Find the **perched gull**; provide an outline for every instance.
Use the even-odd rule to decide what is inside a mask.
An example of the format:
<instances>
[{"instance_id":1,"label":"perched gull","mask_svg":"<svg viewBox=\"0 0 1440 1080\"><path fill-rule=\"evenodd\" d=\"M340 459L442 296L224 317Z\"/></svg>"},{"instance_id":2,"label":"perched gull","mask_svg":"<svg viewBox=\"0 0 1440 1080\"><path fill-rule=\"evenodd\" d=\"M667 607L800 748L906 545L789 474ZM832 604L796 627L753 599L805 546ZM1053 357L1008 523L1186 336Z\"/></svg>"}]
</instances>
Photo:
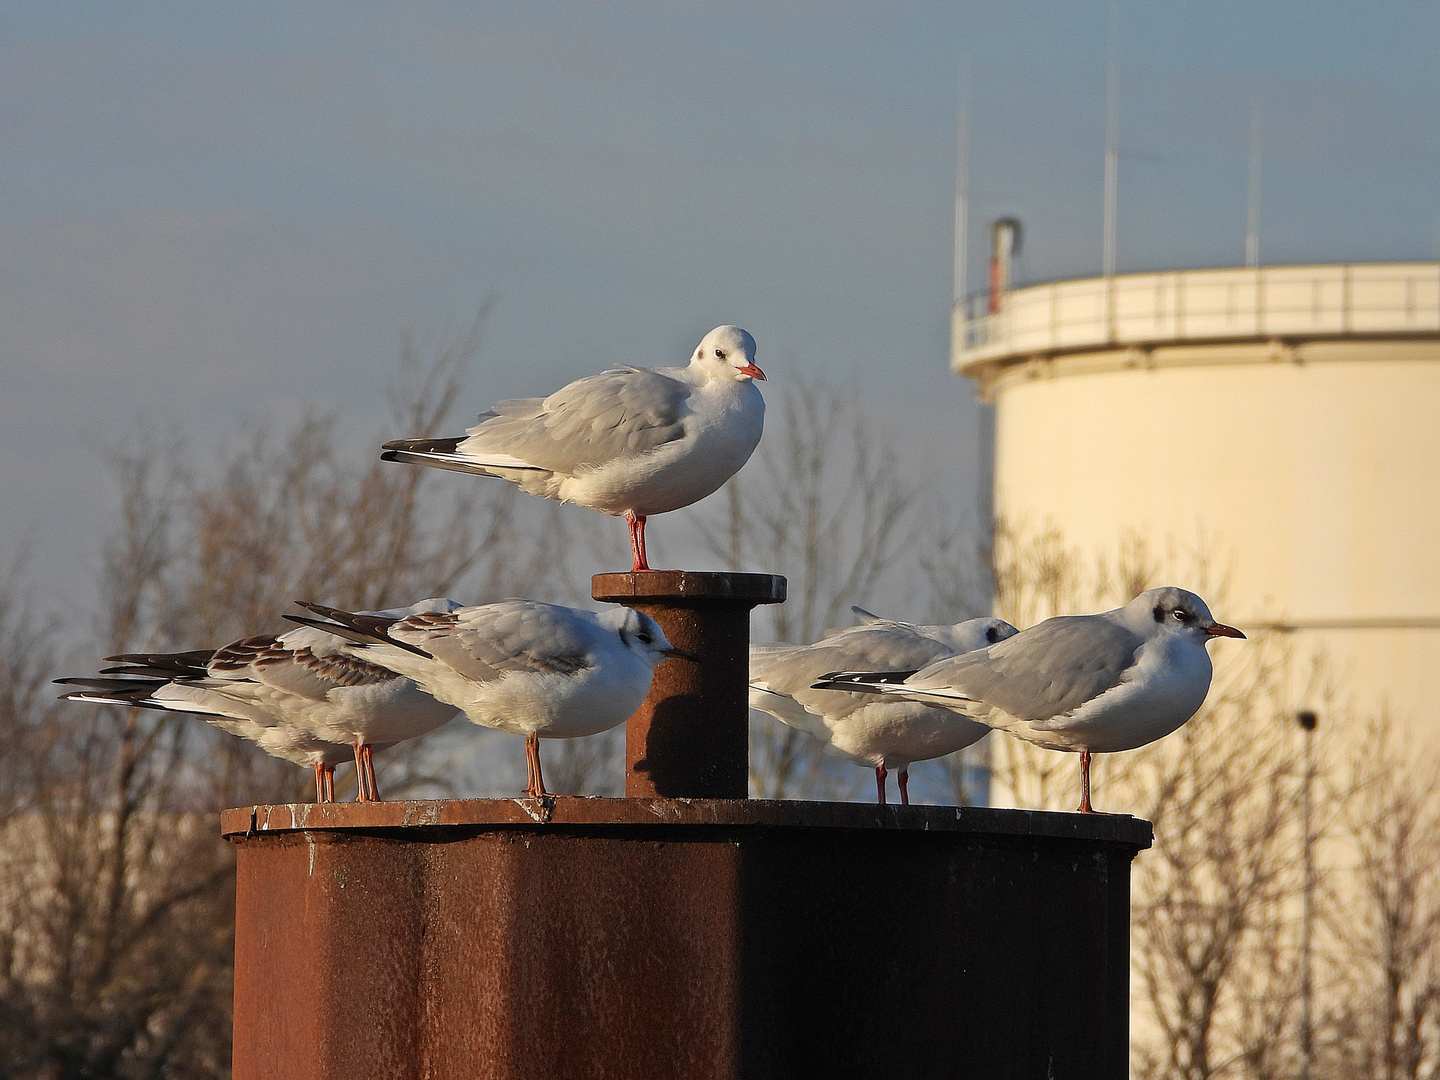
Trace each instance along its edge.
<instances>
[{"instance_id":1,"label":"perched gull","mask_svg":"<svg viewBox=\"0 0 1440 1080\"><path fill-rule=\"evenodd\" d=\"M224 729L251 739L273 754L294 761L291 751L307 754L306 761L333 791L333 767L340 759L331 748L339 745L355 755L358 801L379 799L372 758L373 750L428 733L450 720L457 710L435 700L407 678L350 655L343 639L307 626L283 634L248 637L209 653L129 654L106 658L127 666L104 669L101 675L135 678L137 686L102 685L103 680L61 680L90 687L87 692L68 696L75 700L109 701L96 693L125 698L114 703L197 713ZM455 610L460 604L437 597L405 608L369 613L373 617L401 617L417 613Z\"/></svg>"},{"instance_id":2,"label":"perched gull","mask_svg":"<svg viewBox=\"0 0 1440 1080\"><path fill-rule=\"evenodd\" d=\"M539 738L582 738L620 725L637 710L648 693L655 668L667 657L687 655L672 647L653 618L626 607L598 613L528 600L508 600L446 612L419 613L402 619L368 616L299 601L300 605L326 621L291 615L286 618L347 638L353 655L409 677L439 700L457 708L476 724L526 736L528 780L525 793L533 799L546 796L539 758Z\"/></svg>"},{"instance_id":3,"label":"perched gull","mask_svg":"<svg viewBox=\"0 0 1440 1080\"><path fill-rule=\"evenodd\" d=\"M923 626L881 619L859 608L851 608L863 621L862 625L829 631L824 639L812 645L756 645L751 647L749 706L826 743L849 758L874 768L879 802L885 804L887 772L897 769L901 803L908 804L908 770L911 763L943 756L975 743L990 729L942 707L914 701L879 698L863 693L811 688L818 677L838 669L903 668L913 670L943 658L996 643L1018 632L1012 625L995 618L972 619L952 626Z\"/></svg>"},{"instance_id":4,"label":"perched gull","mask_svg":"<svg viewBox=\"0 0 1440 1080\"><path fill-rule=\"evenodd\" d=\"M1018 631L1014 626L998 618L976 618L953 624L916 624L887 619L858 606L852 606L850 610L859 619L859 625L825 630L824 637L829 638L851 633L864 629L890 627L911 631L949 646L954 653L962 653L985 647L1015 635Z\"/></svg>"},{"instance_id":5,"label":"perched gull","mask_svg":"<svg viewBox=\"0 0 1440 1080\"><path fill-rule=\"evenodd\" d=\"M315 771L316 802L334 802L334 768L351 757L352 747L325 742L263 711L197 685L206 678L205 661L213 654L206 651L186 654L157 654L154 665L135 666L133 671L154 671L155 677L140 676L58 679L58 683L81 686L87 688L62 695L61 699L195 714L226 733L251 741L272 756ZM205 657L192 667L163 662L170 659L189 656ZM168 670L172 673L168 678L159 673ZM389 743L374 748L383 750Z\"/></svg>"},{"instance_id":6,"label":"perched gull","mask_svg":"<svg viewBox=\"0 0 1440 1080\"><path fill-rule=\"evenodd\" d=\"M1051 618L986 649L938 661L920 669L879 672L835 671L817 680L816 687L870 692L939 705L1045 748L1080 753L1082 780L1081 813L1090 813L1090 755L1135 749L1173 732L1198 711L1208 691L1213 669L1205 645L1214 637L1245 638L1241 630L1215 621L1205 603L1195 594L1172 586L1148 590L1123 607L1100 614Z\"/></svg>"},{"instance_id":7,"label":"perched gull","mask_svg":"<svg viewBox=\"0 0 1440 1080\"><path fill-rule=\"evenodd\" d=\"M384 444L382 460L408 462L502 478L533 494L624 517L629 527L634 571L649 570L645 549L646 517L686 507L716 491L745 464L761 438L765 406L754 380L766 378L754 361L756 346L753 337L739 326L719 326L704 337L687 366L648 370L626 366L574 381L547 397L509 400L495 404L463 438L397 440Z\"/></svg>"}]
</instances>

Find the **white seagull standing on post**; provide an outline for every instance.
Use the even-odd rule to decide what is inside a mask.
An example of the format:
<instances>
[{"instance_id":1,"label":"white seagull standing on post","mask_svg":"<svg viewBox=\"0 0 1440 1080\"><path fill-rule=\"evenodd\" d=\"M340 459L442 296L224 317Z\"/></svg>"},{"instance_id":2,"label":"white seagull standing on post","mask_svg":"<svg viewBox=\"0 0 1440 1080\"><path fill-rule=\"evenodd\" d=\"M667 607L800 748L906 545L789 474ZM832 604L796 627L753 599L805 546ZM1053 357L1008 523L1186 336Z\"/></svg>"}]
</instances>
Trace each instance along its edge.
<instances>
[{"instance_id":1,"label":"white seagull standing on post","mask_svg":"<svg viewBox=\"0 0 1440 1080\"><path fill-rule=\"evenodd\" d=\"M852 608L863 625L829 631L823 640L810 645L760 644L751 647L749 706L828 744L841 754L875 769L878 803L885 804L888 772L896 770L901 802L908 805L908 770L911 763L943 756L970 746L991 730L942 706L845 690L811 688L819 677L838 668L918 668L946 657L984 647L1014 635L1017 629L998 618L976 618L951 626L924 626L882 619L860 608Z\"/></svg>"},{"instance_id":2,"label":"white seagull standing on post","mask_svg":"<svg viewBox=\"0 0 1440 1080\"><path fill-rule=\"evenodd\" d=\"M1184 724L1203 704L1213 675L1206 644L1215 637L1245 638L1241 630L1215 621L1203 599L1175 586L1147 590L1123 607L1099 614L1050 618L989 648L942 660L917 670L878 672L834 671L816 681L815 687L882 694L938 705L1045 748L1080 753L1082 777L1081 813L1093 813L1090 800L1090 756L1137 748L1166 736Z\"/></svg>"},{"instance_id":3,"label":"white seagull standing on post","mask_svg":"<svg viewBox=\"0 0 1440 1080\"><path fill-rule=\"evenodd\" d=\"M459 709L475 724L526 736L528 780L524 793L533 798L548 797L540 767L538 739L585 737L621 725L639 708L649 691L655 667L668 657L693 658L671 646L654 619L624 606L598 613L528 600L514 599L446 612L419 613L400 620L353 613L301 601L299 605L324 618L320 621L288 614L286 618L346 638L352 655L412 679L437 699Z\"/></svg>"},{"instance_id":4,"label":"white seagull standing on post","mask_svg":"<svg viewBox=\"0 0 1440 1080\"><path fill-rule=\"evenodd\" d=\"M649 570L645 548L645 523L648 516L683 508L715 492L746 463L762 435L765 403L754 381L766 378L755 362L755 339L742 328L725 324L705 335L687 366L655 369L622 367L577 380L546 397L501 401L481 416L465 437L397 440L384 444L382 459L497 477L510 481L528 493L624 517L629 527L634 571Z\"/></svg>"}]
</instances>

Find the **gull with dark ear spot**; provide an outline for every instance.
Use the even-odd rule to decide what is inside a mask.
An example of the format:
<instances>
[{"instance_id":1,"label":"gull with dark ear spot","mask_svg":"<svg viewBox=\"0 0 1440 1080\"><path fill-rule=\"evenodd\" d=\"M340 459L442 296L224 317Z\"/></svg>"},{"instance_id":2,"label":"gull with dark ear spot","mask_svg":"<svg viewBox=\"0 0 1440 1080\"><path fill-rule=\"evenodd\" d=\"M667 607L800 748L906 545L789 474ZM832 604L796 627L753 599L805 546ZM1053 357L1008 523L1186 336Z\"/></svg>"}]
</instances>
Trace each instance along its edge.
<instances>
[{"instance_id":1,"label":"gull with dark ear spot","mask_svg":"<svg viewBox=\"0 0 1440 1080\"><path fill-rule=\"evenodd\" d=\"M1213 670L1205 644L1217 637L1245 638L1241 630L1215 621L1203 600L1182 588L1166 587L1148 590L1123 607L1100 614L1051 618L986 649L939 661L915 670L832 671L815 682L817 688L842 689L935 704L1045 748L1080 753L1082 777L1081 813L1092 813L1089 775L1092 754L1117 752L1141 747L1176 730L1200 708L1208 692Z\"/></svg>"},{"instance_id":2,"label":"gull with dark ear spot","mask_svg":"<svg viewBox=\"0 0 1440 1080\"><path fill-rule=\"evenodd\" d=\"M915 624L884 618L858 606L852 606L851 611L859 619L860 626L831 629L824 633L825 638L851 633L858 629L873 627L890 627L911 631L948 645L956 654L970 652L1004 640L1018 632L1014 626L1002 619L991 617L972 618L955 624Z\"/></svg>"},{"instance_id":3,"label":"gull with dark ear spot","mask_svg":"<svg viewBox=\"0 0 1440 1080\"><path fill-rule=\"evenodd\" d=\"M584 737L621 725L638 709L648 693L655 667L671 656L693 663L693 658L672 647L652 617L622 606L598 613L528 600L508 601L393 619L369 617L301 601L299 605L322 618L285 617L346 639L350 655L407 677L476 724L525 736L528 776L525 793L532 798L547 797L539 757L539 739Z\"/></svg>"},{"instance_id":4,"label":"gull with dark ear spot","mask_svg":"<svg viewBox=\"0 0 1440 1080\"><path fill-rule=\"evenodd\" d=\"M827 631L823 640L810 645L771 644L751 646L749 706L817 739L844 756L875 769L878 803L885 804L887 773L896 771L902 805L908 803L909 766L914 762L941 757L975 743L990 729L940 706L849 691L811 688L818 677L837 668L917 667L1005 639L1017 632L1009 623L993 618L973 619L951 626L924 626L882 619L858 608L853 608L863 625Z\"/></svg>"},{"instance_id":5,"label":"gull with dark ear spot","mask_svg":"<svg viewBox=\"0 0 1440 1080\"><path fill-rule=\"evenodd\" d=\"M630 532L634 571L648 571L644 531L647 517L683 508L715 492L746 463L762 435L765 405L755 381L766 377L755 363L755 338L737 326L724 325L704 336L687 366L655 369L621 367L575 381L546 397L501 401L481 416L465 437L397 440L384 444L382 459L501 478L534 495L572 503L626 519Z\"/></svg>"}]
</instances>

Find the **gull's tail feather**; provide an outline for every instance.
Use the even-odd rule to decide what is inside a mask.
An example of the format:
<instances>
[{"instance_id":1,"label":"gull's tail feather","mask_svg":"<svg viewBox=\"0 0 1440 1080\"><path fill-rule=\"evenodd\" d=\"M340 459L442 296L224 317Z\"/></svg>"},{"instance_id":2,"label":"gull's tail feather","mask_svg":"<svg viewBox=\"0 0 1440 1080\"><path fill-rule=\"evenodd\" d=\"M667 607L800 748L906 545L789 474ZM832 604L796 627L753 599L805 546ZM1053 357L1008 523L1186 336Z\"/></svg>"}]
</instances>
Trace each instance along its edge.
<instances>
[{"instance_id":1,"label":"gull's tail feather","mask_svg":"<svg viewBox=\"0 0 1440 1080\"><path fill-rule=\"evenodd\" d=\"M86 677L67 677L53 680L54 684L81 686L91 690L110 692L128 691L142 689L148 692L158 689L167 682L163 679L130 679Z\"/></svg>"},{"instance_id":2,"label":"gull's tail feather","mask_svg":"<svg viewBox=\"0 0 1440 1080\"><path fill-rule=\"evenodd\" d=\"M61 695L59 699L134 708L142 708L160 711L178 711L142 696L133 697L123 694L110 695L100 691L82 691Z\"/></svg>"},{"instance_id":3,"label":"gull's tail feather","mask_svg":"<svg viewBox=\"0 0 1440 1080\"><path fill-rule=\"evenodd\" d=\"M215 650L194 650L185 652L148 654L144 653L119 654L102 658L105 662L129 665L126 669L116 668L108 669L101 674L128 674L147 675L167 678L177 676L203 676L207 674L207 665L213 657Z\"/></svg>"},{"instance_id":4,"label":"gull's tail feather","mask_svg":"<svg viewBox=\"0 0 1440 1080\"><path fill-rule=\"evenodd\" d=\"M83 701L89 703L172 711L172 706L152 698L155 692L166 685L167 679L126 679L80 678L53 679L56 684L80 686L86 689L69 692L60 696L59 700Z\"/></svg>"},{"instance_id":5,"label":"gull's tail feather","mask_svg":"<svg viewBox=\"0 0 1440 1080\"><path fill-rule=\"evenodd\" d=\"M396 440L383 444L381 460L417 464L475 475L495 476L498 469L511 470L547 471L512 459L501 462L486 462L458 451L459 444L467 437L437 439L408 439Z\"/></svg>"},{"instance_id":6,"label":"gull's tail feather","mask_svg":"<svg viewBox=\"0 0 1440 1080\"><path fill-rule=\"evenodd\" d=\"M812 689L827 689L898 696L909 700L953 708L959 703L974 703L974 699L955 689L948 687L918 687L907 684L906 680L917 673L918 669L906 671L874 672L839 671L825 674L812 684Z\"/></svg>"},{"instance_id":7,"label":"gull's tail feather","mask_svg":"<svg viewBox=\"0 0 1440 1080\"><path fill-rule=\"evenodd\" d=\"M902 689L909 690L901 684L920 669L912 669L903 671L871 672L847 671L830 672L820 676L812 685L811 689L826 689L879 694L897 693Z\"/></svg>"},{"instance_id":8,"label":"gull's tail feather","mask_svg":"<svg viewBox=\"0 0 1440 1080\"><path fill-rule=\"evenodd\" d=\"M423 656L430 656L424 650L405 642L393 639L387 635L388 628L399 620L390 617L358 614L306 601L294 601L298 605L330 621L317 620L289 614L284 616L287 620L315 628L360 645L384 644Z\"/></svg>"}]
</instances>

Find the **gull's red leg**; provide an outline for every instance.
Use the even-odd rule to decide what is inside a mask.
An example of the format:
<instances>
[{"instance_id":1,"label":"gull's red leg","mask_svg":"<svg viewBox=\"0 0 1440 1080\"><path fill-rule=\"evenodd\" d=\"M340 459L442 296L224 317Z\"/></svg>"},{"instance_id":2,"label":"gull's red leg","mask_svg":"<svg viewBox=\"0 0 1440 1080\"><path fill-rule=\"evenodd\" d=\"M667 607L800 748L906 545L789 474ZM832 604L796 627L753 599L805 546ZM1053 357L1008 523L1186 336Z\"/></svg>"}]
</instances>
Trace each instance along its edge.
<instances>
[{"instance_id":1,"label":"gull's red leg","mask_svg":"<svg viewBox=\"0 0 1440 1080\"><path fill-rule=\"evenodd\" d=\"M544 785L539 753L539 739L537 734L531 733L526 739L526 747L528 782L524 792L529 798L543 798L549 795Z\"/></svg>"},{"instance_id":2,"label":"gull's red leg","mask_svg":"<svg viewBox=\"0 0 1440 1080\"><path fill-rule=\"evenodd\" d=\"M324 767L321 762L316 761L313 766L315 777L316 793L315 802L319 803L327 801L325 797L324 772Z\"/></svg>"},{"instance_id":3,"label":"gull's red leg","mask_svg":"<svg viewBox=\"0 0 1440 1080\"><path fill-rule=\"evenodd\" d=\"M1081 765L1082 797L1078 812L1088 814L1095 813L1091 805L1091 786L1090 777L1091 753L1088 749L1081 751L1080 759Z\"/></svg>"},{"instance_id":4,"label":"gull's red leg","mask_svg":"<svg viewBox=\"0 0 1440 1080\"><path fill-rule=\"evenodd\" d=\"M364 743L357 739L354 744L354 756L356 771L356 779L357 789L355 799L358 802L371 800L369 789L365 772L363 758Z\"/></svg>"},{"instance_id":5,"label":"gull's red leg","mask_svg":"<svg viewBox=\"0 0 1440 1080\"><path fill-rule=\"evenodd\" d=\"M881 805L885 805L887 801L886 796L886 779L888 774L883 762L876 766L875 773L877 786L878 802Z\"/></svg>"},{"instance_id":6,"label":"gull's red leg","mask_svg":"<svg viewBox=\"0 0 1440 1080\"><path fill-rule=\"evenodd\" d=\"M898 777L898 783L902 805L909 805L908 788L908 768L899 770Z\"/></svg>"},{"instance_id":7,"label":"gull's red leg","mask_svg":"<svg viewBox=\"0 0 1440 1080\"><path fill-rule=\"evenodd\" d=\"M651 570L647 562L644 537L646 518L635 514L633 511L627 511L625 517L629 530L632 549L632 572L638 572Z\"/></svg>"},{"instance_id":8,"label":"gull's red leg","mask_svg":"<svg viewBox=\"0 0 1440 1080\"><path fill-rule=\"evenodd\" d=\"M323 802L335 802L334 793L334 765L327 765L323 767L324 791Z\"/></svg>"},{"instance_id":9,"label":"gull's red leg","mask_svg":"<svg viewBox=\"0 0 1440 1080\"><path fill-rule=\"evenodd\" d=\"M360 751L363 757L365 777L371 801L380 801L377 782L373 766L373 748L367 743L361 746Z\"/></svg>"}]
</instances>

